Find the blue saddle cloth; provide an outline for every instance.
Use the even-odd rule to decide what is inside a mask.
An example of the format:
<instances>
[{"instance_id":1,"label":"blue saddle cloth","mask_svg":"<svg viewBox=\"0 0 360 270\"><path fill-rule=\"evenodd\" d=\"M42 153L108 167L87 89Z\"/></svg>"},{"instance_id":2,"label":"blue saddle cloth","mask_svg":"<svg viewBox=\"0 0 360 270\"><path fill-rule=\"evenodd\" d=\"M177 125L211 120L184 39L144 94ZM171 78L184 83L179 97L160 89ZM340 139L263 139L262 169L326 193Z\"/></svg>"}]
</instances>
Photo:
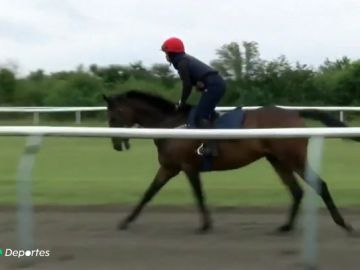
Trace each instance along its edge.
<instances>
[{"instance_id":1,"label":"blue saddle cloth","mask_svg":"<svg viewBox=\"0 0 360 270\"><path fill-rule=\"evenodd\" d=\"M238 107L233 110L225 113L221 115L217 118L215 119L214 126L215 129L237 129L242 127L244 119L244 114L245 114L241 107ZM190 113L188 119L187 124L188 128L196 128L195 119L196 108L193 108Z\"/></svg>"},{"instance_id":2,"label":"blue saddle cloth","mask_svg":"<svg viewBox=\"0 0 360 270\"><path fill-rule=\"evenodd\" d=\"M242 128L245 117L245 113L240 106L231 111L225 113L216 118L214 122L214 128L217 129L237 129ZM212 167L212 157L202 157L202 166L201 171L210 171ZM195 122L195 120L196 108L193 108L190 113L188 117L187 126L187 128L197 128Z\"/></svg>"}]
</instances>

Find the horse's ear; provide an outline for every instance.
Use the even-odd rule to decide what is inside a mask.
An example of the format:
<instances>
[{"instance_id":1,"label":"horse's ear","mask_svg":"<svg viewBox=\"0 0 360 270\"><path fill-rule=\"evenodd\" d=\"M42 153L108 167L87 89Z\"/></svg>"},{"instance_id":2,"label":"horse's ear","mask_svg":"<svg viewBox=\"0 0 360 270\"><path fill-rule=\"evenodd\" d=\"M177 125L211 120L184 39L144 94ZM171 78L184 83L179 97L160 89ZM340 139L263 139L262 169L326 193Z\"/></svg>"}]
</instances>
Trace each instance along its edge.
<instances>
[{"instance_id":1,"label":"horse's ear","mask_svg":"<svg viewBox=\"0 0 360 270\"><path fill-rule=\"evenodd\" d=\"M109 104L110 102L109 96L108 98L104 93L102 96L105 101Z\"/></svg>"}]
</instances>

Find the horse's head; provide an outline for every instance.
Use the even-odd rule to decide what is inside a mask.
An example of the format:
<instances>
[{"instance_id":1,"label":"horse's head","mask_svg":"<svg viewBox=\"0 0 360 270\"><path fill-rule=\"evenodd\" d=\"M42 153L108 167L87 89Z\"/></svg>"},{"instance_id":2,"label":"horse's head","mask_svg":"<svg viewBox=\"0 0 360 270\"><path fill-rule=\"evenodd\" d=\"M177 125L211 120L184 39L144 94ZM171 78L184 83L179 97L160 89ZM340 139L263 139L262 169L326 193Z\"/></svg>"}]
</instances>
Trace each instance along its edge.
<instances>
[{"instance_id":1,"label":"horse's head","mask_svg":"<svg viewBox=\"0 0 360 270\"><path fill-rule=\"evenodd\" d=\"M191 105L186 106L182 111L178 111L174 103L163 98L149 93L135 90L131 90L121 94L110 96L103 96L103 97L107 104L109 127L131 127L137 125L144 127L174 127L183 123L186 118L187 113L191 110ZM113 145L116 150L122 150L122 144L124 139L114 137L112 139Z\"/></svg>"},{"instance_id":2,"label":"horse's head","mask_svg":"<svg viewBox=\"0 0 360 270\"><path fill-rule=\"evenodd\" d=\"M109 96L103 95L103 99L107 102L107 110L108 122L110 127L128 127L134 125L134 115L130 109L130 107L126 106L120 96ZM123 144L126 149L130 149L129 138L112 137L113 148L118 151L123 151Z\"/></svg>"}]
</instances>

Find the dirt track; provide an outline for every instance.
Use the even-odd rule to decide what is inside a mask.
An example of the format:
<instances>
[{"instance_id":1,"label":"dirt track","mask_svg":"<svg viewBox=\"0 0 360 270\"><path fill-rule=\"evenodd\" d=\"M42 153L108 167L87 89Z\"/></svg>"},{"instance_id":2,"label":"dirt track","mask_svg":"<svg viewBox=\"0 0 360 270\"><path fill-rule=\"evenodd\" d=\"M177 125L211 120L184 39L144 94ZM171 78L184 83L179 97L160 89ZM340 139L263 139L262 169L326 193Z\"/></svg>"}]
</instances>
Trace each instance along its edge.
<instances>
[{"instance_id":1,"label":"dirt track","mask_svg":"<svg viewBox=\"0 0 360 270\"><path fill-rule=\"evenodd\" d=\"M36 264L26 269L110 269L133 270L147 269L162 270L217 270L234 269L255 270L272 269L281 270L302 269L301 258L301 245L300 230L293 234L279 236L272 232L284 218L284 212L276 210L253 211L249 209L230 211L217 211L213 213L216 228L208 235L198 235L194 233L198 220L197 214L189 210L157 211L148 209L135 225L127 231L117 231L115 227L118 221L125 213L107 209L90 209L78 210L39 211L36 215L36 241L35 248L50 250L51 256L47 258L36 258ZM331 222L330 217L322 213L320 242L321 254L321 269L332 270L360 270L360 238L348 236ZM8 210L0 212L0 248L15 248L16 238L15 213ZM1 256L0 261L0 269L14 269L20 260ZM346 217L351 221L355 228L360 229L360 213L346 213Z\"/></svg>"}]
</instances>

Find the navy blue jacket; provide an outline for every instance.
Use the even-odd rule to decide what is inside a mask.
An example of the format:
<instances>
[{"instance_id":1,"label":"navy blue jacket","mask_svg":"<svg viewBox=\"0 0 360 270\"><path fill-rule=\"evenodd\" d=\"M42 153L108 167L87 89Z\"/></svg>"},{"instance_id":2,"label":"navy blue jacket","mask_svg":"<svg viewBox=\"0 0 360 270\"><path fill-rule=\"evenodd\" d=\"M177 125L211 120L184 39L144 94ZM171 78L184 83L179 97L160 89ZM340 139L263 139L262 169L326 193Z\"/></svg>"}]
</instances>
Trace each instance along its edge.
<instances>
[{"instance_id":1,"label":"navy blue jacket","mask_svg":"<svg viewBox=\"0 0 360 270\"><path fill-rule=\"evenodd\" d=\"M171 63L178 72L183 84L182 90L181 103L184 105L191 92L193 86L194 86L199 82L203 82L206 77L211 74L217 74L218 72L214 69L194 57L184 53L180 54L170 54L169 57Z\"/></svg>"}]
</instances>

